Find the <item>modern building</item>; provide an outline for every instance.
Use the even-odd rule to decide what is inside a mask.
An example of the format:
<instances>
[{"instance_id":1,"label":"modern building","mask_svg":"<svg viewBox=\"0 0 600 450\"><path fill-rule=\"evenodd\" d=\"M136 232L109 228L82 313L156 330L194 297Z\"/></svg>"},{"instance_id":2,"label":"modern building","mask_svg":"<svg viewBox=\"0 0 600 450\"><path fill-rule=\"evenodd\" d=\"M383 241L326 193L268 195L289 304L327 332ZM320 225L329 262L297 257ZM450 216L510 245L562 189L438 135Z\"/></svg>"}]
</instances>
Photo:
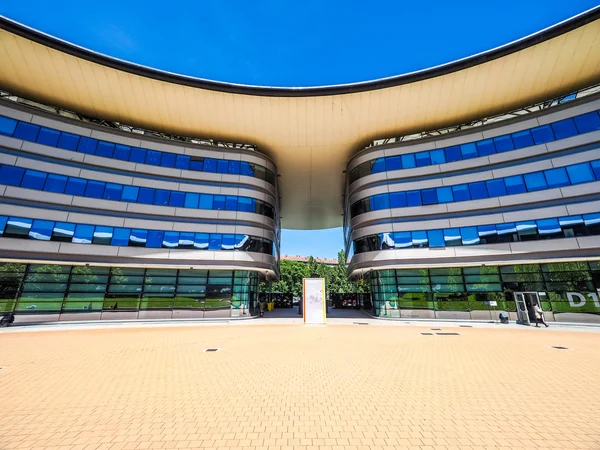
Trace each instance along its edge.
<instances>
[{"instance_id":1,"label":"modern building","mask_svg":"<svg viewBox=\"0 0 600 450\"><path fill-rule=\"evenodd\" d=\"M552 321L600 321L600 113L600 7L515 42L456 62L401 76L347 85L306 88L270 88L223 83L181 76L111 58L49 36L5 18L0 18L0 255L0 310L15 312L19 321L115 318L249 316L254 314L259 281L277 278L280 228L315 229L343 226L349 255L349 276L368 278L372 288L369 310L376 316L488 319L501 310L526 323L534 302L540 302Z\"/></svg>"}]
</instances>

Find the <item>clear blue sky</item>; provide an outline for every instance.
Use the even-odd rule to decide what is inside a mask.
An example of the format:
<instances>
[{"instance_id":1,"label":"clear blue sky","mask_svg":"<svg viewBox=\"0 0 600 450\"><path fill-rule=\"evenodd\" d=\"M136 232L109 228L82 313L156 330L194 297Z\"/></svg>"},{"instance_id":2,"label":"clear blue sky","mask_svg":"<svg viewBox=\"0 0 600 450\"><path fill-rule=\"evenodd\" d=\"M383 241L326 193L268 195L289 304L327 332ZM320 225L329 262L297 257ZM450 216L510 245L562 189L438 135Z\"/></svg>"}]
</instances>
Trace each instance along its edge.
<instances>
[{"instance_id":1,"label":"clear blue sky","mask_svg":"<svg viewBox=\"0 0 600 450\"><path fill-rule=\"evenodd\" d=\"M302 1L192 0L167 1L145 0L105 0L101 2L74 0L1 0L0 14L50 34L90 49L129 61L185 75L237 83L272 86L308 86L337 84L368 80L411 72L465 57L518 39L598 5L599 0L457 0L403 1L399 0L361 1L306 0ZM282 254L335 258L343 244L342 229L313 231L284 231L282 235Z\"/></svg>"}]
</instances>

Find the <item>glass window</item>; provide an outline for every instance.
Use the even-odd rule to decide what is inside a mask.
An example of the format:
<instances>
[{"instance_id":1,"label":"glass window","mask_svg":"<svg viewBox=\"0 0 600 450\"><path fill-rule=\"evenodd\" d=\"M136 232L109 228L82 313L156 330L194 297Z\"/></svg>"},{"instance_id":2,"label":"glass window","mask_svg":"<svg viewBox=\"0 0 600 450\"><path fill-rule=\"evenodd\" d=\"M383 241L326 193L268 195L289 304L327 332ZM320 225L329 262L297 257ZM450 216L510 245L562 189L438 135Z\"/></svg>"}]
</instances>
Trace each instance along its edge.
<instances>
[{"instance_id":1,"label":"glass window","mask_svg":"<svg viewBox=\"0 0 600 450\"><path fill-rule=\"evenodd\" d=\"M497 234L499 235L503 235L516 233L517 229L514 223L506 223L504 224L497 224L496 226Z\"/></svg>"},{"instance_id":2,"label":"glass window","mask_svg":"<svg viewBox=\"0 0 600 450\"><path fill-rule=\"evenodd\" d=\"M444 229L443 231L444 237L444 241L446 246L456 246L461 245L462 241L461 235L460 234L460 230L457 228L453 228L451 229Z\"/></svg>"},{"instance_id":3,"label":"glass window","mask_svg":"<svg viewBox=\"0 0 600 450\"><path fill-rule=\"evenodd\" d=\"M166 248L177 248L179 244L179 232L169 231L165 231L164 234L162 246Z\"/></svg>"},{"instance_id":4,"label":"glass window","mask_svg":"<svg viewBox=\"0 0 600 450\"><path fill-rule=\"evenodd\" d=\"M447 162L451 162L458 161L462 159L462 155L461 151L460 146L453 146L445 149L446 160Z\"/></svg>"},{"instance_id":5,"label":"glass window","mask_svg":"<svg viewBox=\"0 0 600 450\"><path fill-rule=\"evenodd\" d=\"M193 171L204 171L204 159L198 158L192 158L190 161L189 165L189 169Z\"/></svg>"},{"instance_id":6,"label":"glass window","mask_svg":"<svg viewBox=\"0 0 600 450\"><path fill-rule=\"evenodd\" d=\"M588 182L595 180L590 164L586 162L566 167L568 174L572 184L576 184Z\"/></svg>"},{"instance_id":7,"label":"glass window","mask_svg":"<svg viewBox=\"0 0 600 450\"><path fill-rule=\"evenodd\" d=\"M226 210L231 211L237 211L238 207L238 200L236 196L226 196L225 207Z\"/></svg>"},{"instance_id":8,"label":"glass window","mask_svg":"<svg viewBox=\"0 0 600 450\"><path fill-rule=\"evenodd\" d=\"M54 222L45 220L41 220L35 219L29 232L29 237L36 240L42 240L49 241L51 238L54 225Z\"/></svg>"},{"instance_id":9,"label":"glass window","mask_svg":"<svg viewBox=\"0 0 600 450\"><path fill-rule=\"evenodd\" d=\"M485 239L485 244L489 238L497 234L496 226L494 225L482 225L477 227L478 235L480 238Z\"/></svg>"},{"instance_id":10,"label":"glass window","mask_svg":"<svg viewBox=\"0 0 600 450\"><path fill-rule=\"evenodd\" d=\"M552 129L556 138L557 139L561 139L576 135L578 134L575 124L574 120L570 118L563 120L551 124Z\"/></svg>"},{"instance_id":11,"label":"glass window","mask_svg":"<svg viewBox=\"0 0 600 450\"><path fill-rule=\"evenodd\" d=\"M512 139L513 138L509 135L502 135L504 136L500 136L493 138L494 144L497 152L503 152L512 150L515 148Z\"/></svg>"},{"instance_id":12,"label":"glass window","mask_svg":"<svg viewBox=\"0 0 600 450\"><path fill-rule=\"evenodd\" d=\"M98 142L96 139L94 139L86 137L81 137L78 144L77 151L82 153L91 154L95 154L96 149Z\"/></svg>"},{"instance_id":13,"label":"glass window","mask_svg":"<svg viewBox=\"0 0 600 450\"><path fill-rule=\"evenodd\" d=\"M562 230L559 224L558 219L552 218L554 219L544 219L536 221L539 233L541 237L548 236L548 237L559 234L562 234Z\"/></svg>"},{"instance_id":14,"label":"glass window","mask_svg":"<svg viewBox=\"0 0 600 450\"><path fill-rule=\"evenodd\" d=\"M199 208L204 209L213 209L213 195L209 194L200 194L199 207Z\"/></svg>"},{"instance_id":15,"label":"glass window","mask_svg":"<svg viewBox=\"0 0 600 450\"><path fill-rule=\"evenodd\" d=\"M18 122L16 129L14 133L14 137L20 139L35 142L40 129L39 126L28 123L22 122Z\"/></svg>"},{"instance_id":16,"label":"glass window","mask_svg":"<svg viewBox=\"0 0 600 450\"><path fill-rule=\"evenodd\" d=\"M52 240L54 241L71 242L73 238L75 231L75 224L57 222L54 226L52 233Z\"/></svg>"},{"instance_id":17,"label":"glass window","mask_svg":"<svg viewBox=\"0 0 600 450\"><path fill-rule=\"evenodd\" d=\"M115 147L114 154L114 158L121 160L128 161L130 160L131 153L131 149L129 146L118 144L116 144Z\"/></svg>"},{"instance_id":18,"label":"glass window","mask_svg":"<svg viewBox=\"0 0 600 450\"><path fill-rule=\"evenodd\" d=\"M434 150L431 150L430 153L431 163L434 164L441 164L446 163L446 161L445 154L443 149L438 149Z\"/></svg>"},{"instance_id":19,"label":"glass window","mask_svg":"<svg viewBox=\"0 0 600 450\"><path fill-rule=\"evenodd\" d=\"M466 159L473 158L479 156L477 152L477 147L475 143L465 143L467 144L463 144L459 147L461 148L462 159Z\"/></svg>"},{"instance_id":20,"label":"glass window","mask_svg":"<svg viewBox=\"0 0 600 450\"><path fill-rule=\"evenodd\" d=\"M163 243L164 237L164 233L163 231L153 230L149 230L147 233L147 240L146 247L151 248L161 248Z\"/></svg>"},{"instance_id":21,"label":"glass window","mask_svg":"<svg viewBox=\"0 0 600 450\"><path fill-rule=\"evenodd\" d=\"M204 171L206 172L210 172L215 173L217 170L217 160L210 158L205 158L204 161Z\"/></svg>"},{"instance_id":22,"label":"glass window","mask_svg":"<svg viewBox=\"0 0 600 450\"><path fill-rule=\"evenodd\" d=\"M378 173L385 171L385 160L382 156L382 158L378 158L373 161L370 161L371 167L370 172L371 174Z\"/></svg>"},{"instance_id":23,"label":"glass window","mask_svg":"<svg viewBox=\"0 0 600 450\"><path fill-rule=\"evenodd\" d=\"M252 198L244 197L239 197L238 202L238 210L243 212L247 212L254 213L256 209L256 207L255 203Z\"/></svg>"},{"instance_id":24,"label":"glass window","mask_svg":"<svg viewBox=\"0 0 600 450\"><path fill-rule=\"evenodd\" d=\"M5 229L4 234L9 236L28 236L32 225L32 219L27 219L15 217L10 217L7 221Z\"/></svg>"},{"instance_id":25,"label":"glass window","mask_svg":"<svg viewBox=\"0 0 600 450\"><path fill-rule=\"evenodd\" d=\"M113 246L128 246L130 238L130 229L124 228L114 228L111 244Z\"/></svg>"},{"instance_id":26,"label":"glass window","mask_svg":"<svg viewBox=\"0 0 600 450\"><path fill-rule=\"evenodd\" d=\"M15 186L19 186L24 175L25 171L24 169L12 166L6 165L2 165L0 168L0 183Z\"/></svg>"},{"instance_id":27,"label":"glass window","mask_svg":"<svg viewBox=\"0 0 600 450\"><path fill-rule=\"evenodd\" d=\"M48 174L44 188L45 192L46 191L58 193L64 193L68 178L66 176L53 174Z\"/></svg>"},{"instance_id":28,"label":"glass window","mask_svg":"<svg viewBox=\"0 0 600 450\"><path fill-rule=\"evenodd\" d=\"M93 235L93 239L91 243L99 245L110 245L112 240L113 234L113 228L104 226L96 226Z\"/></svg>"},{"instance_id":29,"label":"glass window","mask_svg":"<svg viewBox=\"0 0 600 450\"><path fill-rule=\"evenodd\" d=\"M221 249L222 239L222 235L220 234L210 234L209 245L208 249L211 250L219 250Z\"/></svg>"},{"instance_id":30,"label":"glass window","mask_svg":"<svg viewBox=\"0 0 600 450\"><path fill-rule=\"evenodd\" d=\"M446 203L453 202L454 200L451 187L438 187L440 188L436 188L437 198L439 203Z\"/></svg>"},{"instance_id":31,"label":"glass window","mask_svg":"<svg viewBox=\"0 0 600 450\"><path fill-rule=\"evenodd\" d=\"M240 167L241 171L241 175L252 176L254 176L254 173L253 164L246 162L242 161Z\"/></svg>"},{"instance_id":32,"label":"glass window","mask_svg":"<svg viewBox=\"0 0 600 450\"><path fill-rule=\"evenodd\" d=\"M189 156L183 155L176 155L175 167L179 169L188 170L190 166L190 162L191 158Z\"/></svg>"},{"instance_id":33,"label":"glass window","mask_svg":"<svg viewBox=\"0 0 600 450\"><path fill-rule=\"evenodd\" d=\"M139 203L148 204L152 205L154 201L155 190L151 188L140 187L139 191L138 200Z\"/></svg>"},{"instance_id":34,"label":"glass window","mask_svg":"<svg viewBox=\"0 0 600 450\"><path fill-rule=\"evenodd\" d=\"M148 232L147 230L137 229L132 229L130 233L129 243L128 245L139 247L143 247L146 245Z\"/></svg>"},{"instance_id":35,"label":"glass window","mask_svg":"<svg viewBox=\"0 0 600 450\"><path fill-rule=\"evenodd\" d=\"M145 160L146 164L152 165L156 165L156 166L160 165L162 154L161 152L153 150L146 150L146 158Z\"/></svg>"},{"instance_id":36,"label":"glass window","mask_svg":"<svg viewBox=\"0 0 600 450\"><path fill-rule=\"evenodd\" d=\"M13 119L6 117L0 116L0 134L11 136L12 136L14 132L17 125L17 121Z\"/></svg>"},{"instance_id":37,"label":"glass window","mask_svg":"<svg viewBox=\"0 0 600 450\"><path fill-rule=\"evenodd\" d=\"M122 192L121 200L123 201L130 202L137 202L137 198L139 193L139 188L135 186L124 186Z\"/></svg>"},{"instance_id":38,"label":"glass window","mask_svg":"<svg viewBox=\"0 0 600 450\"><path fill-rule=\"evenodd\" d=\"M426 151L424 152L420 152L416 154L416 166L419 167L431 165L431 162L430 153Z\"/></svg>"},{"instance_id":39,"label":"glass window","mask_svg":"<svg viewBox=\"0 0 600 450\"><path fill-rule=\"evenodd\" d=\"M472 245L479 244L480 240L477 227L464 227L460 229L460 233L462 245Z\"/></svg>"},{"instance_id":40,"label":"glass window","mask_svg":"<svg viewBox=\"0 0 600 450\"><path fill-rule=\"evenodd\" d=\"M74 235L72 241L73 243L86 244L91 244L93 239L94 226L90 225L86 225L78 224L76 226Z\"/></svg>"},{"instance_id":41,"label":"glass window","mask_svg":"<svg viewBox=\"0 0 600 450\"><path fill-rule=\"evenodd\" d=\"M400 170L402 167L401 157L399 156L392 156L394 157L389 157L385 158L385 161L386 171Z\"/></svg>"},{"instance_id":42,"label":"glass window","mask_svg":"<svg viewBox=\"0 0 600 450\"><path fill-rule=\"evenodd\" d=\"M535 173L525 174L524 176L524 180L528 191L535 191L540 190L547 189L546 179L545 178L543 172L533 172Z\"/></svg>"},{"instance_id":43,"label":"glass window","mask_svg":"<svg viewBox=\"0 0 600 450\"><path fill-rule=\"evenodd\" d=\"M412 246L414 247L421 248L428 247L429 245L428 236L426 231L414 231L411 233L412 241Z\"/></svg>"},{"instance_id":44,"label":"glass window","mask_svg":"<svg viewBox=\"0 0 600 450\"><path fill-rule=\"evenodd\" d=\"M406 154L401 156L402 160L402 167L405 169L412 168L416 167L416 163L414 154Z\"/></svg>"},{"instance_id":45,"label":"glass window","mask_svg":"<svg viewBox=\"0 0 600 450\"><path fill-rule=\"evenodd\" d=\"M529 130L525 130L520 132L512 133L512 137L515 149L518 149L534 145L531 134Z\"/></svg>"},{"instance_id":46,"label":"glass window","mask_svg":"<svg viewBox=\"0 0 600 450\"><path fill-rule=\"evenodd\" d=\"M570 185L570 181L565 168L561 166L560 168L550 169L544 171L545 176L548 183L548 187L552 188Z\"/></svg>"},{"instance_id":47,"label":"glass window","mask_svg":"<svg viewBox=\"0 0 600 450\"><path fill-rule=\"evenodd\" d=\"M154 205L164 206L169 205L169 203L170 191L166 190L158 189L155 192L154 201Z\"/></svg>"},{"instance_id":48,"label":"glass window","mask_svg":"<svg viewBox=\"0 0 600 450\"><path fill-rule=\"evenodd\" d=\"M389 194L390 200L390 204L391 208L397 208L406 207L407 203L406 198L406 193L402 192L394 192Z\"/></svg>"},{"instance_id":49,"label":"glass window","mask_svg":"<svg viewBox=\"0 0 600 450\"><path fill-rule=\"evenodd\" d=\"M170 193L169 205L175 207L182 207L184 206L185 198L185 193L183 192L178 192L174 191Z\"/></svg>"},{"instance_id":50,"label":"glass window","mask_svg":"<svg viewBox=\"0 0 600 450\"><path fill-rule=\"evenodd\" d=\"M100 141L97 145L96 150L96 155L98 156L112 158L115 148L115 144L107 142Z\"/></svg>"},{"instance_id":51,"label":"glass window","mask_svg":"<svg viewBox=\"0 0 600 450\"><path fill-rule=\"evenodd\" d=\"M536 144L541 144L553 141L555 140L554 135L550 126L551 125L546 125L538 127L532 129L531 132L533 136L534 142Z\"/></svg>"},{"instance_id":52,"label":"glass window","mask_svg":"<svg viewBox=\"0 0 600 450\"><path fill-rule=\"evenodd\" d=\"M390 242L389 239L391 233L384 233L384 237L382 239L382 248L386 244L390 248L408 248L412 247L412 238L410 232L394 232L393 235L393 241Z\"/></svg>"},{"instance_id":53,"label":"glass window","mask_svg":"<svg viewBox=\"0 0 600 450\"><path fill-rule=\"evenodd\" d=\"M480 157L481 156L486 156L495 153L495 149L493 140L491 139L485 139L487 140L482 140L477 142L477 151Z\"/></svg>"},{"instance_id":54,"label":"glass window","mask_svg":"<svg viewBox=\"0 0 600 450\"><path fill-rule=\"evenodd\" d=\"M28 169L25 173L21 183L21 187L27 188L31 189L42 190L46 181L47 174L42 172L37 171Z\"/></svg>"},{"instance_id":55,"label":"glass window","mask_svg":"<svg viewBox=\"0 0 600 450\"><path fill-rule=\"evenodd\" d=\"M79 178L69 177L65 190L65 193L70 195L83 196L86 186L86 180L81 179Z\"/></svg>"},{"instance_id":56,"label":"glass window","mask_svg":"<svg viewBox=\"0 0 600 450\"><path fill-rule=\"evenodd\" d=\"M163 167L167 167L171 168L175 166L176 155L173 153L164 152L166 153L162 153L161 158L160 165Z\"/></svg>"},{"instance_id":57,"label":"glass window","mask_svg":"<svg viewBox=\"0 0 600 450\"><path fill-rule=\"evenodd\" d=\"M194 245L195 234L190 232L180 232L179 235L178 247L181 248L192 248ZM166 238L166 232L165 234L165 240Z\"/></svg>"},{"instance_id":58,"label":"glass window","mask_svg":"<svg viewBox=\"0 0 600 450\"><path fill-rule=\"evenodd\" d=\"M421 206L422 204L421 200L420 191L416 190L414 191L410 191L406 193L407 199L407 203L409 207L416 206Z\"/></svg>"},{"instance_id":59,"label":"glass window","mask_svg":"<svg viewBox=\"0 0 600 450\"><path fill-rule=\"evenodd\" d=\"M199 249L208 249L209 247L209 234L205 233L196 233L195 236L194 244L194 248Z\"/></svg>"},{"instance_id":60,"label":"glass window","mask_svg":"<svg viewBox=\"0 0 600 450\"><path fill-rule=\"evenodd\" d=\"M143 148L132 147L131 150L129 160L133 162L140 163L145 163L146 157L146 150L142 149Z\"/></svg>"},{"instance_id":61,"label":"glass window","mask_svg":"<svg viewBox=\"0 0 600 450\"><path fill-rule=\"evenodd\" d=\"M431 188L433 189L426 189L422 190L421 194L422 196L422 200L424 205L437 204L438 202L436 188Z\"/></svg>"},{"instance_id":62,"label":"glass window","mask_svg":"<svg viewBox=\"0 0 600 450\"><path fill-rule=\"evenodd\" d=\"M445 243L444 236L442 230L428 230L427 233L429 245L429 247L433 248L436 247L445 247Z\"/></svg>"},{"instance_id":63,"label":"glass window","mask_svg":"<svg viewBox=\"0 0 600 450\"><path fill-rule=\"evenodd\" d=\"M58 143L58 147L63 149L70 150L76 150L78 146L79 140L79 136L73 134L62 132L59 139Z\"/></svg>"},{"instance_id":64,"label":"glass window","mask_svg":"<svg viewBox=\"0 0 600 450\"><path fill-rule=\"evenodd\" d=\"M506 187L503 179L495 179L486 181L486 187L489 193L489 197L496 197L503 196L507 194Z\"/></svg>"},{"instance_id":65,"label":"glass window","mask_svg":"<svg viewBox=\"0 0 600 450\"><path fill-rule=\"evenodd\" d=\"M200 196L199 194L195 193L186 193L185 196L184 208L198 208L198 204Z\"/></svg>"},{"instance_id":66,"label":"glass window","mask_svg":"<svg viewBox=\"0 0 600 450\"><path fill-rule=\"evenodd\" d=\"M104 191L103 198L109 200L113 200L117 201L121 200L122 193L123 189L123 186L119 184L113 183L107 183Z\"/></svg>"},{"instance_id":67,"label":"glass window","mask_svg":"<svg viewBox=\"0 0 600 450\"><path fill-rule=\"evenodd\" d=\"M594 175L597 180L600 180L600 160L596 160L598 161L592 161L591 164Z\"/></svg>"},{"instance_id":68,"label":"glass window","mask_svg":"<svg viewBox=\"0 0 600 450\"><path fill-rule=\"evenodd\" d=\"M472 199L481 199L488 198L488 193L486 187L486 183L482 181L483 182L477 182L469 183L469 191Z\"/></svg>"},{"instance_id":69,"label":"glass window","mask_svg":"<svg viewBox=\"0 0 600 450\"><path fill-rule=\"evenodd\" d=\"M225 196L221 195L214 195L213 198L213 209L216 210L224 210L225 208Z\"/></svg>"},{"instance_id":70,"label":"glass window","mask_svg":"<svg viewBox=\"0 0 600 450\"><path fill-rule=\"evenodd\" d=\"M231 174L235 175L240 174L241 167L240 166L240 162L238 161L229 161L229 164L228 173Z\"/></svg>"},{"instance_id":71,"label":"glass window","mask_svg":"<svg viewBox=\"0 0 600 450\"><path fill-rule=\"evenodd\" d=\"M103 193L105 188L105 183L91 180L87 182L87 186L85 191L84 196L93 198L97 198L99 199L103 197Z\"/></svg>"},{"instance_id":72,"label":"glass window","mask_svg":"<svg viewBox=\"0 0 600 450\"><path fill-rule=\"evenodd\" d=\"M379 195L372 196L371 199L371 205L372 205L371 209L374 210L388 209L390 207L389 196L388 194L377 194Z\"/></svg>"},{"instance_id":73,"label":"glass window","mask_svg":"<svg viewBox=\"0 0 600 450\"><path fill-rule=\"evenodd\" d=\"M60 136L60 132L58 131L42 127L38 135L37 140L39 144L47 145L52 147L56 147Z\"/></svg>"},{"instance_id":74,"label":"glass window","mask_svg":"<svg viewBox=\"0 0 600 450\"><path fill-rule=\"evenodd\" d=\"M452 186L453 196L454 200L457 201L464 201L469 200L471 199L468 186L467 184L464 184L460 185Z\"/></svg>"},{"instance_id":75,"label":"glass window","mask_svg":"<svg viewBox=\"0 0 600 450\"><path fill-rule=\"evenodd\" d=\"M518 222L516 225L517 232L520 240L523 241L533 240L537 239L537 225L535 221L526 221L522 222Z\"/></svg>"},{"instance_id":76,"label":"glass window","mask_svg":"<svg viewBox=\"0 0 600 450\"><path fill-rule=\"evenodd\" d=\"M585 133L593 131L600 130L600 116L596 110L592 112L588 113L574 117L574 120L579 133Z\"/></svg>"},{"instance_id":77,"label":"glass window","mask_svg":"<svg viewBox=\"0 0 600 450\"><path fill-rule=\"evenodd\" d=\"M513 176L504 178L505 186L506 184L507 193L510 195L522 193L526 192L526 189L522 175Z\"/></svg>"}]
</instances>

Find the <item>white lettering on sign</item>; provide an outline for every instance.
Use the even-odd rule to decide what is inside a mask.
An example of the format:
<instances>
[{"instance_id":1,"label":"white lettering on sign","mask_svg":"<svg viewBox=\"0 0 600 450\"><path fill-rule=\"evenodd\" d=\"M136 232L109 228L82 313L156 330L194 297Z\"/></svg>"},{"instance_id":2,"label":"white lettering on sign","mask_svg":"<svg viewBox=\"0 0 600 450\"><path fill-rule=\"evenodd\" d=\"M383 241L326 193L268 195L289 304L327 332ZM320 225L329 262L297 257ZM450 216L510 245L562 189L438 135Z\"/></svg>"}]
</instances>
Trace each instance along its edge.
<instances>
[{"instance_id":1,"label":"white lettering on sign","mask_svg":"<svg viewBox=\"0 0 600 450\"><path fill-rule=\"evenodd\" d=\"M571 307L583 307L586 303L586 299L583 294L579 293L571 292L567 292L567 296ZM600 308L600 301L597 293L587 293L588 297L593 300L596 307Z\"/></svg>"}]
</instances>

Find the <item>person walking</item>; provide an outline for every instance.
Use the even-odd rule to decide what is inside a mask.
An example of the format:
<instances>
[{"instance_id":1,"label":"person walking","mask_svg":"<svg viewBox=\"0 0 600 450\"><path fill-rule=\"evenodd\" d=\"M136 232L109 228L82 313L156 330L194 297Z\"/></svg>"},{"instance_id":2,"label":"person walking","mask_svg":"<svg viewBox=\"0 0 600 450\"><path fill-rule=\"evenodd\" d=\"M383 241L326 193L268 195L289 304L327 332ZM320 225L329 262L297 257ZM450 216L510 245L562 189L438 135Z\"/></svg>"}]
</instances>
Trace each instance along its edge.
<instances>
[{"instance_id":1,"label":"person walking","mask_svg":"<svg viewBox=\"0 0 600 450\"><path fill-rule=\"evenodd\" d=\"M545 321L544 316L544 312L539 303L539 302L535 304L534 308L536 320L536 327L539 327L539 322L543 323L546 327L550 327L549 326Z\"/></svg>"}]
</instances>

